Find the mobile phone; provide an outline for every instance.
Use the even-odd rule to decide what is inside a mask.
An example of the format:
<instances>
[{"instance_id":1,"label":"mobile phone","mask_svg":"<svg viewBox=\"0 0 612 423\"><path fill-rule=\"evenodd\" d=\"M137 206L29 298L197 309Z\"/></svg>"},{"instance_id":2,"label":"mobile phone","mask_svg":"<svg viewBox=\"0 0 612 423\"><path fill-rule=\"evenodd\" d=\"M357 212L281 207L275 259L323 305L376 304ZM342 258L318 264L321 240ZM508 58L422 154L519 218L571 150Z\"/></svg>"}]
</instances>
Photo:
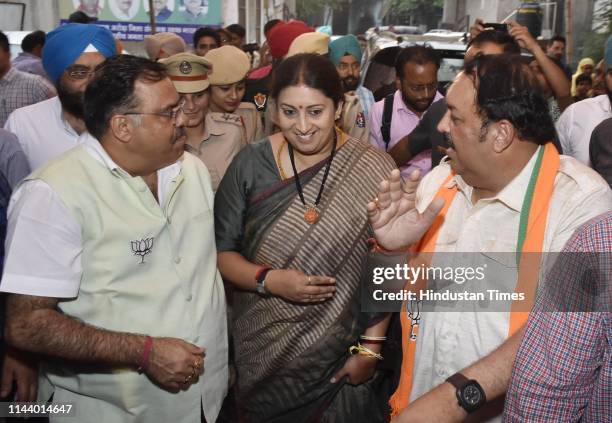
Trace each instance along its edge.
<instances>
[{"instance_id":1,"label":"mobile phone","mask_svg":"<svg viewBox=\"0 0 612 423\"><path fill-rule=\"evenodd\" d=\"M485 29L490 29L502 32L508 32L508 28L507 24L503 23L484 23L482 24Z\"/></svg>"}]
</instances>

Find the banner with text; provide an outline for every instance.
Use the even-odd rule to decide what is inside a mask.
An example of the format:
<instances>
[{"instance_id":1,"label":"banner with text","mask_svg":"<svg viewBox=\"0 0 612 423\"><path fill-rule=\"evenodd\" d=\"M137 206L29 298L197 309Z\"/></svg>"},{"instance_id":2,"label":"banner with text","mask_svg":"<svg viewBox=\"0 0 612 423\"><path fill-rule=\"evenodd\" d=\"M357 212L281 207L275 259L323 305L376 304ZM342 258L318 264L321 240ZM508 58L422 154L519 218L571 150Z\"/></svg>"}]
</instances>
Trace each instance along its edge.
<instances>
[{"instance_id":1,"label":"banner with text","mask_svg":"<svg viewBox=\"0 0 612 423\"><path fill-rule=\"evenodd\" d=\"M146 35L151 34L149 0L60 0L60 12L61 24L67 23L70 15L76 11L81 11L90 16L98 19L95 24L103 26L111 30L117 39L124 41L142 41ZM206 26L217 27L221 25L221 0L154 0L153 5L156 21L156 32L173 32L184 38L188 44L192 41L193 34L199 27Z\"/></svg>"}]
</instances>

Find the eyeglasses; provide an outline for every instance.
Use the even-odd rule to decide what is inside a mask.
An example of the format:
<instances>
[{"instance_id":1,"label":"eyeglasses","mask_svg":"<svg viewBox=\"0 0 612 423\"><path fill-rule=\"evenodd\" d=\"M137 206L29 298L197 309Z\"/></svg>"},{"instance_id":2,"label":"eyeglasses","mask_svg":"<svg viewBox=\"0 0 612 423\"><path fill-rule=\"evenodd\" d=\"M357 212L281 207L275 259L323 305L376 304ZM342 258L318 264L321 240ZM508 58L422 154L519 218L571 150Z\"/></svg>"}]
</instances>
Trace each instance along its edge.
<instances>
[{"instance_id":1,"label":"eyeglasses","mask_svg":"<svg viewBox=\"0 0 612 423\"><path fill-rule=\"evenodd\" d=\"M419 93L425 91L432 92L436 90L439 84L435 83L424 85L415 85L407 84L406 82L405 86L411 91L415 93Z\"/></svg>"},{"instance_id":2,"label":"eyeglasses","mask_svg":"<svg viewBox=\"0 0 612 423\"><path fill-rule=\"evenodd\" d=\"M71 66L66 69L66 71L70 79L75 80L83 80L88 78L94 75L95 71L85 66Z\"/></svg>"},{"instance_id":3,"label":"eyeglasses","mask_svg":"<svg viewBox=\"0 0 612 423\"><path fill-rule=\"evenodd\" d=\"M122 115L149 115L160 116L165 117L170 119L174 122L177 119L179 112L183 112L185 102L184 98L179 104L170 110L165 112L127 112Z\"/></svg>"}]
</instances>

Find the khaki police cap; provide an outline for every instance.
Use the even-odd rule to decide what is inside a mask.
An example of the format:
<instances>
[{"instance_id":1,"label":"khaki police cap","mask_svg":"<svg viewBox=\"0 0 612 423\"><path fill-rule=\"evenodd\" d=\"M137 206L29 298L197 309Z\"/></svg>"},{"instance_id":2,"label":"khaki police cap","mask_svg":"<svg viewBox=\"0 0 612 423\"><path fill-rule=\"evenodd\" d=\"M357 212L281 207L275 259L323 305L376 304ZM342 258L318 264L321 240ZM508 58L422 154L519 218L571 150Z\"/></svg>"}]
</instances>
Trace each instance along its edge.
<instances>
[{"instance_id":1,"label":"khaki police cap","mask_svg":"<svg viewBox=\"0 0 612 423\"><path fill-rule=\"evenodd\" d=\"M212 68L211 64L205 58L189 53L180 53L159 61L166 66L167 73L170 79L179 93L194 93L202 91L208 88L210 84L209 78Z\"/></svg>"},{"instance_id":2,"label":"khaki police cap","mask_svg":"<svg viewBox=\"0 0 612 423\"><path fill-rule=\"evenodd\" d=\"M310 32L302 34L296 38L291 44L288 52L286 58L303 53L312 53L322 55L329 54L329 45L330 39L329 35L319 32Z\"/></svg>"},{"instance_id":3,"label":"khaki police cap","mask_svg":"<svg viewBox=\"0 0 612 423\"><path fill-rule=\"evenodd\" d=\"M144 46L150 59L155 60L159 58L161 51L165 52L165 57L166 57L186 51L186 43L181 37L174 33L161 32L150 36L146 36L144 40Z\"/></svg>"},{"instance_id":4,"label":"khaki police cap","mask_svg":"<svg viewBox=\"0 0 612 423\"><path fill-rule=\"evenodd\" d=\"M213 67L213 71L209 79L211 85L226 85L235 83L244 79L249 71L251 66L249 57L244 51L234 46L227 45L209 51L204 57Z\"/></svg>"}]
</instances>

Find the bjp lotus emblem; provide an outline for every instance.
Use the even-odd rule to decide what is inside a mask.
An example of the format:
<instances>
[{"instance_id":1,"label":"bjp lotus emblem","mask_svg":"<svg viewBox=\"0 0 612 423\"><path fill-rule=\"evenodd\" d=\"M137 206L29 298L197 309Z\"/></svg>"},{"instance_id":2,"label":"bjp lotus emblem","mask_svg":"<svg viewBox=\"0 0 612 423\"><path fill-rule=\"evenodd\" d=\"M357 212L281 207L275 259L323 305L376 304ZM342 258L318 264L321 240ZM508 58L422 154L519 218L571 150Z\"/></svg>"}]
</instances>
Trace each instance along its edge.
<instances>
[{"instance_id":1,"label":"bjp lotus emblem","mask_svg":"<svg viewBox=\"0 0 612 423\"><path fill-rule=\"evenodd\" d=\"M151 252L153 245L154 238L152 237L150 238L144 238L140 240L131 241L131 247L134 254L141 257L141 261L140 264L145 264L144 260L145 256Z\"/></svg>"}]
</instances>

